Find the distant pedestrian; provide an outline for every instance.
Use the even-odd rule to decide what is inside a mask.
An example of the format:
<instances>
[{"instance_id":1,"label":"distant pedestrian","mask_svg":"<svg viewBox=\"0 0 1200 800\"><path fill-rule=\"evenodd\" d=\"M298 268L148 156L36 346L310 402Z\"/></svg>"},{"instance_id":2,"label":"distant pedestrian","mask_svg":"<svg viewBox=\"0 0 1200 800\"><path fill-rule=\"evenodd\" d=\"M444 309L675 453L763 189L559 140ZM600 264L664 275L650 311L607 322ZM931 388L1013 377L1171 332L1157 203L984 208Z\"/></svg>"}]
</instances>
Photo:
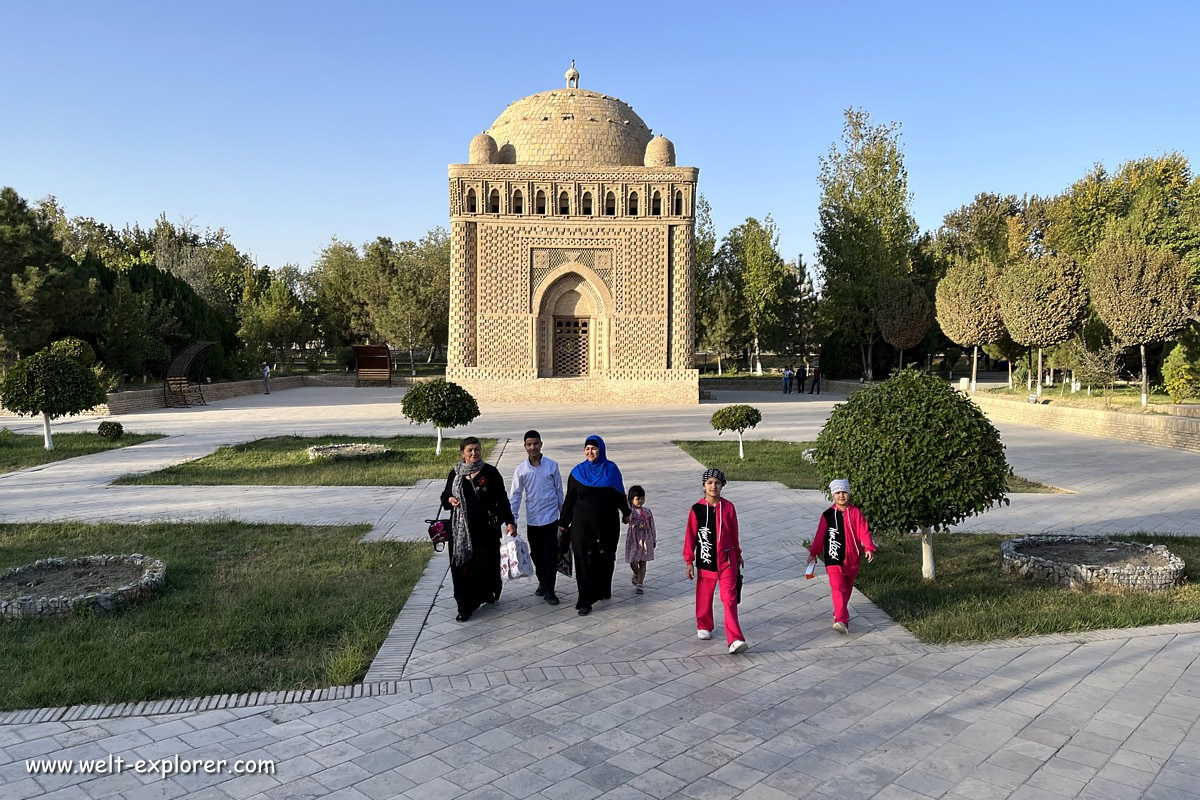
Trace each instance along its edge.
<instances>
[{"instance_id":1,"label":"distant pedestrian","mask_svg":"<svg viewBox=\"0 0 1200 800\"><path fill-rule=\"evenodd\" d=\"M791 393L794 374L791 364L785 367L783 374L783 393L786 395Z\"/></svg>"},{"instance_id":2,"label":"distant pedestrian","mask_svg":"<svg viewBox=\"0 0 1200 800\"><path fill-rule=\"evenodd\" d=\"M811 374L812 383L808 393L813 395L814 391L818 396L821 392L821 368L819 364L813 367Z\"/></svg>"},{"instance_id":3,"label":"distant pedestrian","mask_svg":"<svg viewBox=\"0 0 1200 800\"><path fill-rule=\"evenodd\" d=\"M656 533L651 510L645 507L645 491L640 485L630 486L628 497L631 509L626 535L626 560L630 565L633 572L633 583L637 594L642 594L648 561L653 560L656 543Z\"/></svg>"},{"instance_id":4,"label":"distant pedestrian","mask_svg":"<svg viewBox=\"0 0 1200 800\"><path fill-rule=\"evenodd\" d=\"M270 387L270 381L271 369L268 363L264 361L260 364L260 368L263 380L265 392L266 395L271 394Z\"/></svg>"},{"instance_id":5,"label":"distant pedestrian","mask_svg":"<svg viewBox=\"0 0 1200 800\"><path fill-rule=\"evenodd\" d=\"M560 601L555 592L558 560L558 534L560 510L564 499L564 491L558 463L542 454L542 440L537 430L531 430L524 434L523 441L528 457L516 466L512 479L509 500L514 522L518 520L522 496L525 497L527 535L538 581L537 596L543 597L549 605L558 605Z\"/></svg>"},{"instance_id":6,"label":"distant pedestrian","mask_svg":"<svg viewBox=\"0 0 1200 800\"><path fill-rule=\"evenodd\" d=\"M797 385L797 393L802 395L805 391L805 386L807 375L807 370L804 364L801 364L797 369L795 375L795 382Z\"/></svg>"},{"instance_id":7,"label":"distant pedestrian","mask_svg":"<svg viewBox=\"0 0 1200 800\"><path fill-rule=\"evenodd\" d=\"M719 587L721 601L724 607L724 628L730 655L739 654L749 649L738 620L737 607L740 571L744 564L741 551L736 510L731 502L720 496L726 483L725 475L720 469L711 468L703 473L704 496L691 507L686 528L683 552L687 578L696 581L696 609L697 639L711 640L714 627L713 604L714 591Z\"/></svg>"},{"instance_id":8,"label":"distant pedestrian","mask_svg":"<svg viewBox=\"0 0 1200 800\"><path fill-rule=\"evenodd\" d=\"M830 586L834 615L833 630L843 634L849 631L848 604L864 553L868 563L872 563L876 549L872 541L867 520L859 508L850 504L850 482L840 478L829 483L834 504L823 512L813 542L809 549L808 565L814 565L819 556L824 563Z\"/></svg>"}]
</instances>

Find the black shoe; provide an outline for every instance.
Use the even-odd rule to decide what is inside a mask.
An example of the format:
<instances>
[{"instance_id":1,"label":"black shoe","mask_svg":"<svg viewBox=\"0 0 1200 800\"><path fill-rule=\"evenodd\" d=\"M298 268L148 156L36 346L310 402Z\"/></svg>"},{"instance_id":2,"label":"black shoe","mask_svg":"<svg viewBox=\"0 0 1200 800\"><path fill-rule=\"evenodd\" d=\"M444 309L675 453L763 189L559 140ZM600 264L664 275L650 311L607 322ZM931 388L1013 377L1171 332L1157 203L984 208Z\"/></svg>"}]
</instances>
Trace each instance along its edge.
<instances>
[{"instance_id":1,"label":"black shoe","mask_svg":"<svg viewBox=\"0 0 1200 800\"><path fill-rule=\"evenodd\" d=\"M464 614L460 613L456 615L455 620L459 622L465 622L469 620L471 613L469 612Z\"/></svg>"},{"instance_id":2,"label":"black shoe","mask_svg":"<svg viewBox=\"0 0 1200 800\"><path fill-rule=\"evenodd\" d=\"M535 592L535 596L540 597L544 597L546 593L544 589L539 586Z\"/></svg>"},{"instance_id":3,"label":"black shoe","mask_svg":"<svg viewBox=\"0 0 1200 800\"><path fill-rule=\"evenodd\" d=\"M548 591L550 592L545 593L545 598L546 602L550 605L557 605L561 603L558 597L553 591Z\"/></svg>"},{"instance_id":4,"label":"black shoe","mask_svg":"<svg viewBox=\"0 0 1200 800\"><path fill-rule=\"evenodd\" d=\"M577 610L578 615L585 616L589 614L592 610L591 606L585 606Z\"/></svg>"}]
</instances>

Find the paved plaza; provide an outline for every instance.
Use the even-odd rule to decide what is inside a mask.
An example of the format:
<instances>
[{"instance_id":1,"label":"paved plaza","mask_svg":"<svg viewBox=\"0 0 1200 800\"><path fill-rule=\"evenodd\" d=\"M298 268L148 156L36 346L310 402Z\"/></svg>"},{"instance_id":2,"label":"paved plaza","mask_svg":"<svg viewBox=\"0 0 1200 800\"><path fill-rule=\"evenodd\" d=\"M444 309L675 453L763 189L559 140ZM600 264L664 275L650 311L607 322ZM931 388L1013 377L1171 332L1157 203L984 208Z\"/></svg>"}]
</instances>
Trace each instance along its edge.
<instances>
[{"instance_id":1,"label":"paved plaza","mask_svg":"<svg viewBox=\"0 0 1200 800\"><path fill-rule=\"evenodd\" d=\"M132 707L1 715L0 798L406 798L413 800L652 798L1182 798L1200 795L1200 624L945 647L923 645L859 594L852 600L850 636L831 632L827 582L804 580L801 540L811 535L824 498L771 483L732 483L725 489L741 520L747 582L740 615L752 649L745 656L726 656L720 630L709 643L695 639L690 583L684 577L679 545L687 508L700 496L700 465L669 443L675 438L715 438L707 419L715 408L486 405L471 433L501 440L491 459L507 478L523 453L518 439L528 426L541 430L548 454L567 470L580 458L585 435L600 433L628 483L641 483L658 522L660 547L640 597L619 564L612 598L584 619L574 613L574 583L560 580L561 606L546 606L523 580L508 585L499 603L455 624L445 555L435 556L367 677L364 696L302 703L304 696L230 700L208 710L145 714ZM200 487L110 486L111 479L205 455L222 445L273 435L424 433L401 417L398 390L305 389L122 417L126 430L168 434L154 442L0 476L0 521L119 521L229 519L313 524L372 523L370 538L417 539L435 505L441 482L427 481L410 488ZM1002 423L1008 458L1019 475L1072 490L1065 495L1020 495L962 526L965 530L1200 533L1200 455ZM97 759L111 754L133 758L273 759L274 775L29 775L26 758ZM751 402L765 415L753 438L813 439L839 397L785 397L767 392L718 394L716 401ZM36 433L39 423L7 418L0 424ZM89 420L58 424L61 431L95 424Z\"/></svg>"}]
</instances>

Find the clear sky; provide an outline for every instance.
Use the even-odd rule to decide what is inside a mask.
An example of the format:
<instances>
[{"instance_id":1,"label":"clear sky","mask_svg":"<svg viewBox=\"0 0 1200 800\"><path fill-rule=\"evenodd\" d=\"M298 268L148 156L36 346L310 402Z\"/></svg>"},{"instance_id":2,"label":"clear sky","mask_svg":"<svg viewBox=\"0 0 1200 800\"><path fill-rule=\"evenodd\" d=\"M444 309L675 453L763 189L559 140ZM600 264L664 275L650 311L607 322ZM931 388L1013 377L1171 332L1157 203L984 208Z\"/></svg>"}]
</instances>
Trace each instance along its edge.
<instances>
[{"instance_id":1,"label":"clear sky","mask_svg":"<svg viewBox=\"0 0 1200 800\"><path fill-rule=\"evenodd\" d=\"M772 213L781 227L783 256L812 260L818 201L818 159L839 136L845 106L861 106L881 121L900 121L916 220L924 231L979 192L1054 194L1099 162L1113 168L1127 159L1179 149L1200 169L1200 62L1195 53L1200 7L1192 2L907 2L675 3L257 2L13 2L0 15L5 77L0 84L0 185L12 185L31 202L53 193L71 214L91 216L114 225L151 224L159 213L203 227L223 227L263 265L309 264L333 235L359 244L380 234L409 240L448 220L447 164L466 162L468 142L517 98L559 86L571 58L576 58L584 87L620 97L676 145L679 164L700 167L700 190L711 203L719 236L748 216Z\"/></svg>"}]
</instances>

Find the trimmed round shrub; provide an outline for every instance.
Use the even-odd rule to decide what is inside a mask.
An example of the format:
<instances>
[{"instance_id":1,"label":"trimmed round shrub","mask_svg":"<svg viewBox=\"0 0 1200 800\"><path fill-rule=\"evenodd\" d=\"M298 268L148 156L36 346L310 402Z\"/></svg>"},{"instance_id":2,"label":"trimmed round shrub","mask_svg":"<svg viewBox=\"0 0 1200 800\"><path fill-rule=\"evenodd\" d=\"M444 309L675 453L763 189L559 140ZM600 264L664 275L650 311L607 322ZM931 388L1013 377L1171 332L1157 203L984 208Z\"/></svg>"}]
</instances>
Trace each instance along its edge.
<instances>
[{"instance_id":1,"label":"trimmed round shrub","mask_svg":"<svg viewBox=\"0 0 1200 800\"><path fill-rule=\"evenodd\" d=\"M43 350L17 362L8 372L0 389L0 402L6 408L19 414L43 414L51 419L80 413L105 402L107 398L91 369L70 358Z\"/></svg>"},{"instance_id":2,"label":"trimmed round shrub","mask_svg":"<svg viewBox=\"0 0 1200 800\"><path fill-rule=\"evenodd\" d=\"M1010 471L998 431L969 398L953 390L944 380L904 369L878 385L854 393L847 402L836 407L817 440L816 461L823 483L840 477L851 480L853 502L863 510L873 528L889 531L943 530L998 503L1007 504L1006 491Z\"/></svg>"},{"instance_id":3,"label":"trimmed round shrub","mask_svg":"<svg viewBox=\"0 0 1200 800\"><path fill-rule=\"evenodd\" d=\"M102 421L98 427L97 432L100 437L111 440L116 440L122 437L124 431L121 423L114 421Z\"/></svg>"},{"instance_id":4,"label":"trimmed round shrub","mask_svg":"<svg viewBox=\"0 0 1200 800\"><path fill-rule=\"evenodd\" d=\"M479 407L474 397L459 385L439 378L435 380L417 384L407 391L402 402L402 412L414 424L432 423L436 427L438 436L436 453L440 455L442 446L442 429L467 425L480 415Z\"/></svg>"},{"instance_id":5,"label":"trimmed round shrub","mask_svg":"<svg viewBox=\"0 0 1200 800\"><path fill-rule=\"evenodd\" d=\"M96 355L94 350L88 342L76 337L67 337L52 343L49 347L51 353L69 358L86 367L92 367L96 362Z\"/></svg>"}]
</instances>

